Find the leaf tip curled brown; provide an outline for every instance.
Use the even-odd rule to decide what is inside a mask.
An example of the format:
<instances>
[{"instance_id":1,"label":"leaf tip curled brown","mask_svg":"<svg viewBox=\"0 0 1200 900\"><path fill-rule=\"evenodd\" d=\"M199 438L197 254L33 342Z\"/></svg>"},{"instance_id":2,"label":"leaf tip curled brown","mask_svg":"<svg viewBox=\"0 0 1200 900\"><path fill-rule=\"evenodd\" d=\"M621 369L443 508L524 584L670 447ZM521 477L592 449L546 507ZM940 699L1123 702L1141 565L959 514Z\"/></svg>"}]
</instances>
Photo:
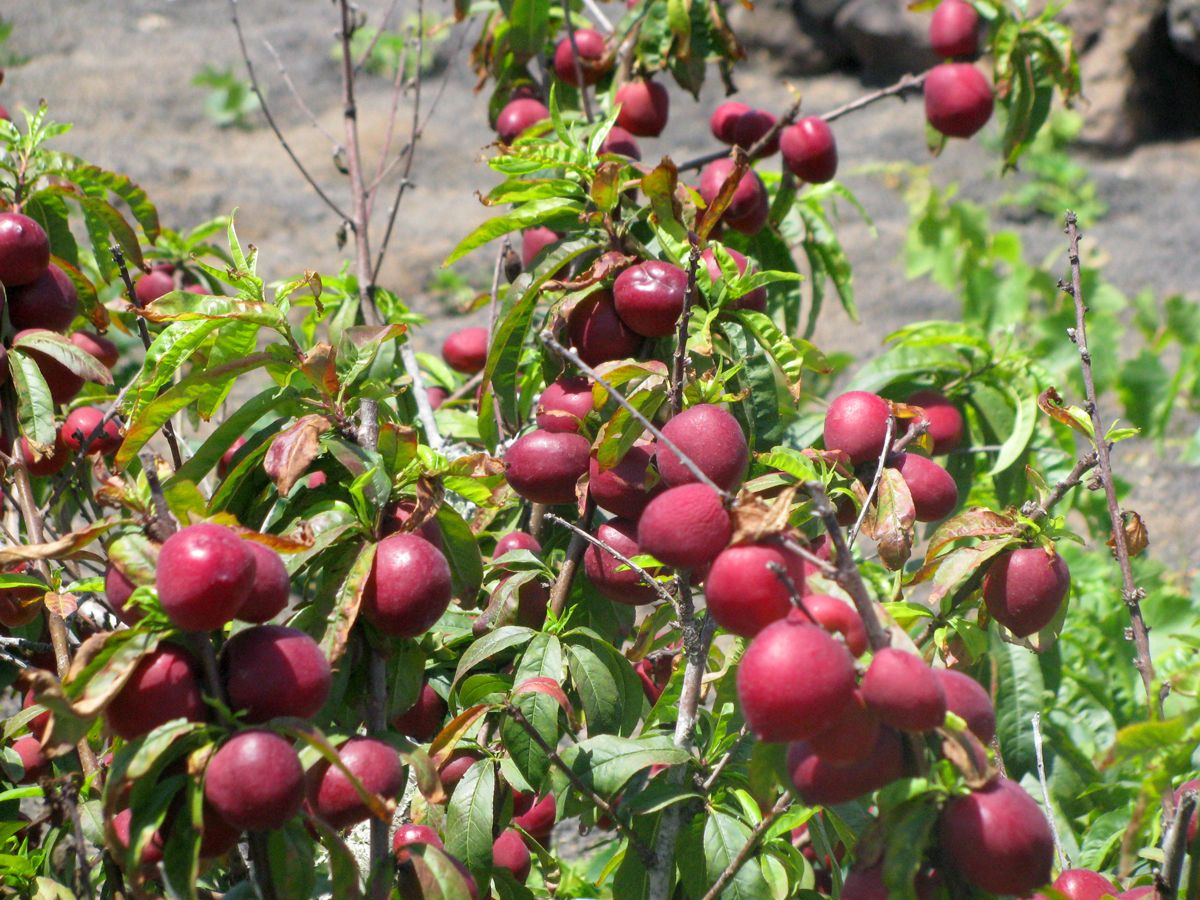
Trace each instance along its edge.
<instances>
[{"instance_id":1,"label":"leaf tip curled brown","mask_svg":"<svg viewBox=\"0 0 1200 900\"><path fill-rule=\"evenodd\" d=\"M333 428L331 422L323 416L313 414L302 417L274 438L263 461L264 469L275 484L280 495L285 497L316 458L320 450L320 436Z\"/></svg>"}]
</instances>

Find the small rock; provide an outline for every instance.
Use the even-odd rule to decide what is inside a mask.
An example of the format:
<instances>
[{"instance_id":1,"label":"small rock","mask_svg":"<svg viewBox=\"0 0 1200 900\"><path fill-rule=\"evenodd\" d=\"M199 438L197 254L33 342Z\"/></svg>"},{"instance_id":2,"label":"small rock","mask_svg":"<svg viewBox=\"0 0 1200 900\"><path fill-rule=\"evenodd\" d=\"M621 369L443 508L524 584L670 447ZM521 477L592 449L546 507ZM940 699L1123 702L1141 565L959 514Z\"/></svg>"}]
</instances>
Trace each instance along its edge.
<instances>
[{"instance_id":1,"label":"small rock","mask_svg":"<svg viewBox=\"0 0 1200 900\"><path fill-rule=\"evenodd\" d=\"M805 10L809 4L802 0L792 3L787 0L762 0L751 11L736 3L730 13L730 24L745 47L752 63L773 74L788 76L806 76L827 73L848 62L850 58L847 48L833 33L826 20L819 19Z\"/></svg>"},{"instance_id":2,"label":"small rock","mask_svg":"<svg viewBox=\"0 0 1200 900\"><path fill-rule=\"evenodd\" d=\"M908 72L922 71L938 61L928 42L928 16L915 14L907 8L906 0L850 0L836 15L833 22L834 33L846 44L861 67L864 80L874 83L888 82Z\"/></svg>"}]
</instances>

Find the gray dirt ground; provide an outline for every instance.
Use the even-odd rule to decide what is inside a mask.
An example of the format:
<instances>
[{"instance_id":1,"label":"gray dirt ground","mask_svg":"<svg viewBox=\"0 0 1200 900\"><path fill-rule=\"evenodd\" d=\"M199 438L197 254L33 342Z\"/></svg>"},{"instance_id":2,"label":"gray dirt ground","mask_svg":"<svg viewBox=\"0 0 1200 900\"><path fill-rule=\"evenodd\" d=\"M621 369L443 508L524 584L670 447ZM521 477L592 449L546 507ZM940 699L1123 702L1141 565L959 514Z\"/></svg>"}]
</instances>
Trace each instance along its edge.
<instances>
[{"instance_id":1,"label":"gray dirt ground","mask_svg":"<svg viewBox=\"0 0 1200 900\"><path fill-rule=\"evenodd\" d=\"M204 91L189 83L206 62L242 71L226 0L44 0L29 4L9 4L2 14L15 25L11 48L32 58L26 66L9 70L0 101L11 107L45 97L55 118L76 123L63 147L136 178L158 204L165 225L179 228L238 207L239 234L260 247L263 273L271 279L307 269L331 271L339 264L332 217L301 181L261 119L251 131L219 130L204 116ZM433 350L457 322L421 293L432 271L455 242L483 218L485 210L467 199L493 182L481 161L491 138L482 104L455 31L438 52L449 60L446 89L422 142L383 280L435 321L418 339L419 349ZM1200 195L1200 141L1145 146L1126 157L1088 161L1110 214L1087 233L1108 256L1107 276L1129 294L1146 288L1197 297L1197 199ZM330 142L309 124L282 82L262 40L270 40L322 123L334 134L341 128L336 69L329 56L335 19L328 1L241 0L241 15L270 103L295 150L333 193L345 187L330 158ZM824 349L861 351L903 322L952 314L955 302L929 283L905 281L897 261L906 220L904 205L876 176L849 174L845 179L870 211L880 231L876 240L851 216L841 233L852 260L864 325L854 326L836 308L827 312L816 340ZM1200 503L1180 501L1180 488L1195 501L1196 472L1154 455L1153 447L1121 447L1119 466L1137 484L1132 504L1147 519L1159 553L1194 570L1195 534L1200 533ZM838 123L843 174L887 158L925 159L919 103L886 101ZM673 95L675 114L662 139L642 142L646 159L661 151L679 159L711 149L706 114L719 102L720 84L713 78L697 111L678 90ZM957 142L934 165L938 183L958 181L967 197L986 200L1005 192L989 156L975 143ZM389 87L380 79L366 78L359 98L367 160L382 143ZM861 84L846 75L796 81L814 110L829 109L864 92ZM749 69L738 78L742 92L760 106L779 110L790 102L784 84ZM1018 227L1035 258L1058 251L1064 243L1059 226L1041 220ZM482 251L461 268L481 288L489 279L489 255ZM382 0L362 2L373 22L388 4ZM436 89L440 75L426 85L426 100Z\"/></svg>"}]
</instances>

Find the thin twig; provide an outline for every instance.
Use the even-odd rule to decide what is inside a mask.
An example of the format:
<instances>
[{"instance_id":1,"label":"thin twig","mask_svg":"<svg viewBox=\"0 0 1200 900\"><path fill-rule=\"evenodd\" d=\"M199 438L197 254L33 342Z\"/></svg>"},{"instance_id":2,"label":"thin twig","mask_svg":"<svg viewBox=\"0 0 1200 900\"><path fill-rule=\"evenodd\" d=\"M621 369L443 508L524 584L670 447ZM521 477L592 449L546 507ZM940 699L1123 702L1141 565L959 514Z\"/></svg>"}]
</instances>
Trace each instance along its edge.
<instances>
[{"instance_id":1,"label":"thin twig","mask_svg":"<svg viewBox=\"0 0 1200 900\"><path fill-rule=\"evenodd\" d=\"M697 480L709 487L728 503L732 502L733 496L718 486L699 467L691 457L685 454L645 416L624 398L610 383L584 362L576 353L560 344L547 329L540 334L540 340L557 354L570 362L607 390L614 400L628 412L659 440L661 444L674 453Z\"/></svg>"},{"instance_id":2,"label":"thin twig","mask_svg":"<svg viewBox=\"0 0 1200 900\"><path fill-rule=\"evenodd\" d=\"M700 256L699 237L693 232L689 232L688 237L690 247L684 303L677 327L677 344L673 359L672 377L670 391L670 402L673 415L678 415L682 410L684 389L686 377L686 364L689 358L687 351L688 331L693 302L696 292L697 269Z\"/></svg>"},{"instance_id":3,"label":"thin twig","mask_svg":"<svg viewBox=\"0 0 1200 900\"><path fill-rule=\"evenodd\" d=\"M354 73L356 77L360 74L362 69L370 58L392 16L399 5L399 0L392 0L379 25L364 51L360 56L354 67Z\"/></svg>"},{"instance_id":4,"label":"thin twig","mask_svg":"<svg viewBox=\"0 0 1200 900\"><path fill-rule=\"evenodd\" d=\"M1161 698L1154 689L1154 670L1149 641L1149 630L1144 621L1140 601L1147 595L1134 581L1126 535L1116 490L1108 445L1098 403L1086 333L1086 307L1082 291L1077 220L1073 211L1066 214L1066 232L1068 236L1068 255L1071 271L1070 293L1076 309L1076 324L1072 339L1078 347L1087 400L1087 409L1091 419L1098 462L1106 497L1115 551L1122 575L1122 595L1130 618L1136 653L1135 666L1141 676L1151 717L1160 720L1163 714Z\"/></svg>"},{"instance_id":5,"label":"thin twig","mask_svg":"<svg viewBox=\"0 0 1200 900\"><path fill-rule=\"evenodd\" d=\"M823 121L830 122L891 96L901 96L912 91L921 89L929 73L928 71L916 75L906 74L893 84L869 93L819 116ZM751 148L751 156L763 149L768 142L794 121L800 110L800 101L796 100L783 115L779 117L771 130ZM679 172L696 169L730 154L727 148L708 153L681 163L678 167Z\"/></svg>"},{"instance_id":6,"label":"thin twig","mask_svg":"<svg viewBox=\"0 0 1200 900\"><path fill-rule=\"evenodd\" d=\"M909 444L928 433L929 427L929 423L927 419L922 419L915 422L910 422L906 431L893 441L891 449L892 454L897 454L905 450Z\"/></svg>"},{"instance_id":7,"label":"thin twig","mask_svg":"<svg viewBox=\"0 0 1200 900\"><path fill-rule=\"evenodd\" d=\"M1043 738L1040 725L1041 721L1041 715L1038 711L1031 718L1035 753L1038 773L1045 809L1046 817L1050 827L1060 870L1070 869L1071 862L1068 855L1063 848L1051 802L1046 776L1043 751Z\"/></svg>"},{"instance_id":8,"label":"thin twig","mask_svg":"<svg viewBox=\"0 0 1200 900\"><path fill-rule=\"evenodd\" d=\"M874 602L866 588L841 528L837 523L836 511L820 483L815 481L805 482L805 488L832 541L835 554L836 578L838 583L851 597L864 625L872 651L890 645L890 636L879 620Z\"/></svg>"},{"instance_id":9,"label":"thin twig","mask_svg":"<svg viewBox=\"0 0 1200 900\"><path fill-rule=\"evenodd\" d=\"M751 856L765 833L792 804L792 798L786 792L775 804L769 813L755 827L746 843L736 856L721 873L717 880L704 896L702 900L716 900L721 893Z\"/></svg>"},{"instance_id":10,"label":"thin twig","mask_svg":"<svg viewBox=\"0 0 1200 900\"><path fill-rule=\"evenodd\" d=\"M788 551L797 555L815 567L824 575L832 576L836 574L836 566L829 561L819 557L789 534L783 534L778 537Z\"/></svg>"},{"instance_id":11,"label":"thin twig","mask_svg":"<svg viewBox=\"0 0 1200 900\"><path fill-rule=\"evenodd\" d=\"M1163 863L1155 878L1158 899L1163 900L1175 900L1181 883L1183 866L1188 847L1188 833L1191 820L1197 806L1197 790L1184 791L1177 805L1170 825L1163 838Z\"/></svg>"},{"instance_id":12,"label":"thin twig","mask_svg":"<svg viewBox=\"0 0 1200 900\"><path fill-rule=\"evenodd\" d=\"M801 612L811 621L815 624L819 624L807 608L800 590L784 565L773 561L767 563L767 567L784 586L787 591L793 607Z\"/></svg>"},{"instance_id":13,"label":"thin twig","mask_svg":"<svg viewBox=\"0 0 1200 900\"><path fill-rule=\"evenodd\" d=\"M550 609L556 617L562 615L571 591L574 576L586 550L587 542L581 535L589 533L596 506L589 493L584 510L580 517L578 527L574 529L571 540L568 546L566 558L555 582L551 589L550 600Z\"/></svg>"},{"instance_id":14,"label":"thin twig","mask_svg":"<svg viewBox=\"0 0 1200 900\"><path fill-rule=\"evenodd\" d=\"M338 141L321 123L317 117L304 100L299 92L279 54L268 40L263 39L263 44L274 60L281 76L297 104L315 129L328 139L333 146L335 155L343 149Z\"/></svg>"},{"instance_id":15,"label":"thin twig","mask_svg":"<svg viewBox=\"0 0 1200 900\"><path fill-rule=\"evenodd\" d=\"M544 512L544 519L568 529L575 535L608 554L628 567L638 575L645 584L655 589L659 596L668 603L674 603L674 597L664 586L647 571L607 543L557 515L549 512Z\"/></svg>"},{"instance_id":16,"label":"thin twig","mask_svg":"<svg viewBox=\"0 0 1200 900\"><path fill-rule=\"evenodd\" d=\"M259 100L260 107L277 140L302 176L331 211L343 222L351 222L350 217L326 193L315 180L290 146L271 113L264 94L259 85L253 64L248 53L238 13L238 0L229 0L232 21L236 31L240 50L253 89Z\"/></svg>"},{"instance_id":17,"label":"thin twig","mask_svg":"<svg viewBox=\"0 0 1200 900\"><path fill-rule=\"evenodd\" d=\"M579 52L574 28L571 17L570 0L562 0L562 7L568 38L572 52L573 64L585 119L589 125L593 122L593 115L587 85L584 78L583 66Z\"/></svg>"},{"instance_id":18,"label":"thin twig","mask_svg":"<svg viewBox=\"0 0 1200 900\"><path fill-rule=\"evenodd\" d=\"M505 706L505 712L521 727L546 755L549 761L565 775L575 789L587 798L602 813L610 818L619 832L629 840L631 846L648 866L654 858L654 853L618 814L612 804L585 783L573 769L563 760L554 747L550 746L517 706L510 703Z\"/></svg>"},{"instance_id":19,"label":"thin twig","mask_svg":"<svg viewBox=\"0 0 1200 900\"><path fill-rule=\"evenodd\" d=\"M1081 483L1083 476L1097 465L1097 452L1092 451L1079 459L1069 474L1062 480L1057 483L1045 500L1041 502L1029 501L1024 504L1021 509L1021 514L1036 521L1047 515L1052 508L1072 489Z\"/></svg>"},{"instance_id":20,"label":"thin twig","mask_svg":"<svg viewBox=\"0 0 1200 900\"><path fill-rule=\"evenodd\" d=\"M724 770L732 760L741 744L749 734L749 729L748 725L743 724L730 748L718 761L714 766L707 778L700 782L699 786L706 795L710 792Z\"/></svg>"},{"instance_id":21,"label":"thin twig","mask_svg":"<svg viewBox=\"0 0 1200 900\"><path fill-rule=\"evenodd\" d=\"M894 416L889 416L886 426L885 438L872 481L855 522L851 528L848 536L847 545L852 548L869 511L870 506L877 492L888 459L892 452L895 424Z\"/></svg>"},{"instance_id":22,"label":"thin twig","mask_svg":"<svg viewBox=\"0 0 1200 900\"><path fill-rule=\"evenodd\" d=\"M111 255L118 268L129 301L138 312L137 321L140 336L145 349L149 351L152 341L145 318L140 314L145 308L138 297L121 248L114 244L109 247ZM170 449L173 464L176 472L183 466L182 457L172 421L168 418L163 424L161 429Z\"/></svg>"}]
</instances>

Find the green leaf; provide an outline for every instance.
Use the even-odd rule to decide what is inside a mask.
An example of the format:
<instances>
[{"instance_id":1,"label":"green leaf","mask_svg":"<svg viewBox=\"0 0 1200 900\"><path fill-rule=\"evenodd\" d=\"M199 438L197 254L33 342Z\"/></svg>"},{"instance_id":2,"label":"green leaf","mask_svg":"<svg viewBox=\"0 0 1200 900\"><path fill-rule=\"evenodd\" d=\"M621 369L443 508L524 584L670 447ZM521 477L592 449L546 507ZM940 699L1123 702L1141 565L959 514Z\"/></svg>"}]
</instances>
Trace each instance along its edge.
<instances>
[{"instance_id":1,"label":"green leaf","mask_svg":"<svg viewBox=\"0 0 1200 900\"><path fill-rule=\"evenodd\" d=\"M145 361L138 375L135 386L131 387L126 404L127 415L135 416L139 408L154 400L162 387L173 380L183 363L197 350L204 346L211 333L221 326L221 321L202 320L172 323L158 334L146 352Z\"/></svg>"},{"instance_id":2,"label":"green leaf","mask_svg":"<svg viewBox=\"0 0 1200 900\"><path fill-rule=\"evenodd\" d=\"M708 881L711 885L730 864L750 839L751 829L740 820L717 808L700 818L703 823L703 858L706 864ZM728 900L761 900L771 894L763 876L761 867L756 864L755 854L750 857L719 896Z\"/></svg>"},{"instance_id":3,"label":"green leaf","mask_svg":"<svg viewBox=\"0 0 1200 900\"><path fill-rule=\"evenodd\" d=\"M267 861L270 875L278 897L310 897L314 895L316 876L313 841L300 821L293 819L280 828L267 832Z\"/></svg>"},{"instance_id":4,"label":"green leaf","mask_svg":"<svg viewBox=\"0 0 1200 900\"><path fill-rule=\"evenodd\" d=\"M597 735L565 748L559 755L569 768L586 784L603 796L612 797L638 772L653 765L673 766L683 764L691 758L686 750L675 747L670 735L656 735L634 739L608 735ZM566 779L559 773L556 778Z\"/></svg>"},{"instance_id":5,"label":"green leaf","mask_svg":"<svg viewBox=\"0 0 1200 900\"><path fill-rule=\"evenodd\" d=\"M528 732L509 715L505 715L501 722L500 731L501 739L513 762L528 784L536 791L543 786L550 764L547 754ZM560 707L554 697L538 691L525 691L513 697L512 702L521 712L547 745L552 748L557 746L559 739L559 717Z\"/></svg>"},{"instance_id":6,"label":"green leaf","mask_svg":"<svg viewBox=\"0 0 1200 900\"><path fill-rule=\"evenodd\" d=\"M532 677L548 677L560 683L563 677L563 665L562 646L557 636L541 632L534 634L517 664L513 677L514 683L519 684Z\"/></svg>"},{"instance_id":7,"label":"green leaf","mask_svg":"<svg viewBox=\"0 0 1200 900\"><path fill-rule=\"evenodd\" d=\"M436 519L443 541L443 552L449 564L455 596L464 604L472 604L476 599L483 581L483 565L478 543L468 524L456 510L448 504L443 504L438 508Z\"/></svg>"},{"instance_id":8,"label":"green leaf","mask_svg":"<svg viewBox=\"0 0 1200 900\"><path fill-rule=\"evenodd\" d=\"M886 819L886 851L883 876L890 897L916 900L917 895L914 886L914 880L923 862L930 834L938 819L939 811L934 795L926 794L902 805L898 809L890 811Z\"/></svg>"},{"instance_id":9,"label":"green leaf","mask_svg":"<svg viewBox=\"0 0 1200 900\"><path fill-rule=\"evenodd\" d=\"M758 351L758 343L750 329L740 322L721 321L718 327L729 342L733 357L744 364L734 378L741 389L748 392L744 399L732 405L732 411L746 432L751 448L776 445L782 435L784 423L780 413L780 401L775 379L775 369L770 357Z\"/></svg>"},{"instance_id":10,"label":"green leaf","mask_svg":"<svg viewBox=\"0 0 1200 900\"><path fill-rule=\"evenodd\" d=\"M550 6L549 0L511 0L511 7L507 15L509 27L507 31L508 45L514 54L516 63L520 64L542 52L547 41L549 32Z\"/></svg>"},{"instance_id":11,"label":"green leaf","mask_svg":"<svg viewBox=\"0 0 1200 900\"><path fill-rule=\"evenodd\" d=\"M1036 767L1031 720L1033 715L1042 711L1044 680L1036 655L1021 647L1003 642L992 630L990 651L996 679L995 684L997 732L1009 777L1015 780Z\"/></svg>"},{"instance_id":12,"label":"green leaf","mask_svg":"<svg viewBox=\"0 0 1200 900\"><path fill-rule=\"evenodd\" d=\"M317 831L320 840L328 855L328 864L333 897L356 900L362 896L357 860L345 842L338 833L316 815L308 819L308 823Z\"/></svg>"},{"instance_id":13,"label":"green leaf","mask_svg":"<svg viewBox=\"0 0 1200 900\"><path fill-rule=\"evenodd\" d=\"M191 321L210 319L240 321L274 329L284 335L289 324L282 312L273 304L226 296L210 295L198 295L188 291L173 291L160 297L144 308L143 314L148 320L156 322Z\"/></svg>"},{"instance_id":14,"label":"green leaf","mask_svg":"<svg viewBox=\"0 0 1200 900\"><path fill-rule=\"evenodd\" d=\"M137 453L175 413L190 405L213 385L231 382L240 376L264 365L272 359L270 353L259 353L220 366L191 374L143 408L137 417L129 422L123 442L116 455L115 462L120 469L126 467Z\"/></svg>"},{"instance_id":15,"label":"green leaf","mask_svg":"<svg viewBox=\"0 0 1200 900\"><path fill-rule=\"evenodd\" d=\"M108 171L69 154L63 154L63 158L73 164L64 173L65 177L89 192L94 192L100 189L117 195L129 209L151 243L157 240L160 228L157 210L144 190L127 176Z\"/></svg>"},{"instance_id":16,"label":"green leaf","mask_svg":"<svg viewBox=\"0 0 1200 900\"><path fill-rule=\"evenodd\" d=\"M644 693L638 676L628 661L619 651L602 641L581 639L577 636L566 638L567 661L572 682L580 696L590 735L611 733L629 735L637 728L644 705Z\"/></svg>"},{"instance_id":17,"label":"green leaf","mask_svg":"<svg viewBox=\"0 0 1200 900\"><path fill-rule=\"evenodd\" d=\"M163 852L162 870L164 885L171 896L179 898L195 898L199 866L199 851L202 837L204 797L201 783L189 778L183 785L176 812L175 826L168 830Z\"/></svg>"},{"instance_id":18,"label":"green leaf","mask_svg":"<svg viewBox=\"0 0 1200 900\"><path fill-rule=\"evenodd\" d=\"M581 203L571 198L550 198L527 203L508 213L488 220L461 241L443 262L443 267L448 266L472 251L507 233L541 224L556 217L563 218L582 211Z\"/></svg>"},{"instance_id":19,"label":"green leaf","mask_svg":"<svg viewBox=\"0 0 1200 900\"><path fill-rule=\"evenodd\" d=\"M357 620L361 605L363 593L369 581L378 545L374 543L367 543L361 549L335 596L332 610L326 618L326 628L320 641L321 649L331 665L335 666L344 653L350 637L350 632Z\"/></svg>"},{"instance_id":20,"label":"green leaf","mask_svg":"<svg viewBox=\"0 0 1200 900\"><path fill-rule=\"evenodd\" d=\"M53 332L39 330L25 333L13 342L12 349L24 352L36 352L52 359L83 379L105 385L113 385L113 374L93 356L61 335Z\"/></svg>"},{"instance_id":21,"label":"green leaf","mask_svg":"<svg viewBox=\"0 0 1200 900\"><path fill-rule=\"evenodd\" d=\"M169 481L168 485L177 480L199 483L219 461L224 452L256 422L268 413L297 396L295 390L273 386L236 406L184 465Z\"/></svg>"},{"instance_id":22,"label":"green leaf","mask_svg":"<svg viewBox=\"0 0 1200 900\"><path fill-rule=\"evenodd\" d=\"M472 764L455 788L447 808L445 830L446 848L449 853L463 861L476 877L480 884L486 884L486 875L492 863L492 850L496 795L495 762L490 759L481 759Z\"/></svg>"},{"instance_id":23,"label":"green leaf","mask_svg":"<svg viewBox=\"0 0 1200 900\"><path fill-rule=\"evenodd\" d=\"M459 659L454 678L451 685L452 689L474 668L489 659L529 640L536 632L529 628L521 626L510 625L498 628L472 643Z\"/></svg>"},{"instance_id":24,"label":"green leaf","mask_svg":"<svg viewBox=\"0 0 1200 900\"><path fill-rule=\"evenodd\" d=\"M26 199L23 209L24 214L38 222L48 236L52 254L68 262L78 269L79 259L77 243L70 229L67 205L60 194L47 191L39 191Z\"/></svg>"},{"instance_id":25,"label":"green leaf","mask_svg":"<svg viewBox=\"0 0 1200 900\"><path fill-rule=\"evenodd\" d=\"M55 445L57 433L55 417L55 406L48 387L35 360L26 354L17 352L8 354L9 368L18 401L17 415L20 431L38 452L49 452Z\"/></svg>"}]
</instances>

